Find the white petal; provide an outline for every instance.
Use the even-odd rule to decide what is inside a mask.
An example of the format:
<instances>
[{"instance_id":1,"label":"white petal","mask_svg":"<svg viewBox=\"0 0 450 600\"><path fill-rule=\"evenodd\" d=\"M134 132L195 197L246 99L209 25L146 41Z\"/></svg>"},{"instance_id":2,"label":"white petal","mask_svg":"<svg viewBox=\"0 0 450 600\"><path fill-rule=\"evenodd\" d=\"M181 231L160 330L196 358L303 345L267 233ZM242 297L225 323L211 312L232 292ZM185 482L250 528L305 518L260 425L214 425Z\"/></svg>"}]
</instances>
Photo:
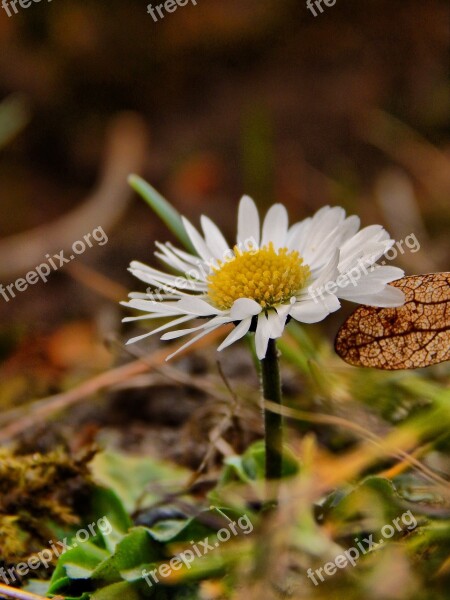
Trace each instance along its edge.
<instances>
[{"instance_id":1,"label":"white petal","mask_svg":"<svg viewBox=\"0 0 450 600\"><path fill-rule=\"evenodd\" d=\"M195 336L190 340L183 345L165 359L167 361L169 360L182 351L200 339L205 336L219 327L221 327L221 325L216 325L216 326L205 329Z\"/></svg>"},{"instance_id":2,"label":"white petal","mask_svg":"<svg viewBox=\"0 0 450 600\"><path fill-rule=\"evenodd\" d=\"M275 249L284 247L287 238L288 226L288 215L285 207L281 204L274 204L269 210L264 220L261 245L263 246L272 242Z\"/></svg>"},{"instance_id":3,"label":"white petal","mask_svg":"<svg viewBox=\"0 0 450 600\"><path fill-rule=\"evenodd\" d=\"M241 321L225 339L222 343L218 348L218 351L222 351L222 350L243 337L247 334L251 325L252 318L246 318Z\"/></svg>"},{"instance_id":4,"label":"white petal","mask_svg":"<svg viewBox=\"0 0 450 600\"><path fill-rule=\"evenodd\" d=\"M142 320L153 320L158 319L167 318L167 315L159 314L151 313L153 314L147 314L136 316L130 317L126 317L122 319L122 323L129 322L130 322Z\"/></svg>"},{"instance_id":5,"label":"white petal","mask_svg":"<svg viewBox=\"0 0 450 600\"><path fill-rule=\"evenodd\" d=\"M281 305L276 307L276 311L278 315L286 320L292 308L295 303L295 297L293 297L290 304Z\"/></svg>"},{"instance_id":6,"label":"white petal","mask_svg":"<svg viewBox=\"0 0 450 600\"><path fill-rule=\"evenodd\" d=\"M356 246L360 246L370 241L378 241L381 239L389 239L389 236L385 230L382 225L375 224L363 228L343 245L342 250L344 252Z\"/></svg>"},{"instance_id":7,"label":"white petal","mask_svg":"<svg viewBox=\"0 0 450 600\"><path fill-rule=\"evenodd\" d=\"M217 226L207 217L203 215L201 219L202 228L205 236L206 243L211 252L212 257L216 258L222 261L226 258L227 252L229 251L229 247L225 239Z\"/></svg>"},{"instance_id":8,"label":"white petal","mask_svg":"<svg viewBox=\"0 0 450 600\"><path fill-rule=\"evenodd\" d=\"M128 295L129 299L137 299L148 300L148 293L136 292L130 292Z\"/></svg>"},{"instance_id":9,"label":"white petal","mask_svg":"<svg viewBox=\"0 0 450 600\"><path fill-rule=\"evenodd\" d=\"M341 304L338 298L335 294L327 292L323 290L319 290L314 293L313 291L308 297L301 298L294 306L298 306L304 302L307 301L313 300L315 304L321 303L324 311L327 311L328 314L336 311L340 308Z\"/></svg>"},{"instance_id":10,"label":"white petal","mask_svg":"<svg viewBox=\"0 0 450 600\"><path fill-rule=\"evenodd\" d=\"M128 295L129 299L154 300L155 293L153 296L151 292L140 293L142 292L130 292ZM180 293L177 291L176 293L162 294L157 289L153 291L158 293L158 301L165 300L180 300Z\"/></svg>"},{"instance_id":11,"label":"white petal","mask_svg":"<svg viewBox=\"0 0 450 600\"><path fill-rule=\"evenodd\" d=\"M376 255L374 262L395 243L381 225L372 225L364 228L355 235L346 241L341 247L341 262L339 267L342 272L353 266L361 256L365 255L367 256ZM380 252L384 247L384 251Z\"/></svg>"},{"instance_id":12,"label":"white petal","mask_svg":"<svg viewBox=\"0 0 450 600\"><path fill-rule=\"evenodd\" d=\"M341 233L342 239L339 245L341 245L349 239L351 239L358 231L360 227L360 218L355 215L350 215L344 222L341 226Z\"/></svg>"},{"instance_id":13,"label":"white petal","mask_svg":"<svg viewBox=\"0 0 450 600\"><path fill-rule=\"evenodd\" d=\"M341 285L336 292L337 296L344 299L352 300L356 297L360 297L366 294L375 294L384 289L386 284L401 278L405 274L401 268L386 266L379 266L369 272L359 269L357 272L355 269L347 275L341 275L342 280L347 285Z\"/></svg>"},{"instance_id":14,"label":"white petal","mask_svg":"<svg viewBox=\"0 0 450 600\"><path fill-rule=\"evenodd\" d=\"M207 267L206 262L200 260L199 256L195 256L177 248L167 241L166 245L170 251L187 263L192 264L190 265L199 267L202 266L203 268Z\"/></svg>"},{"instance_id":15,"label":"white petal","mask_svg":"<svg viewBox=\"0 0 450 600\"><path fill-rule=\"evenodd\" d=\"M282 336L284 329L286 321L287 315L279 314L275 311L270 311L267 317L268 319L268 323L270 331L270 339L276 339Z\"/></svg>"},{"instance_id":16,"label":"white petal","mask_svg":"<svg viewBox=\"0 0 450 600\"><path fill-rule=\"evenodd\" d=\"M196 332L200 330L207 329L213 326L218 325L222 325L231 321L228 317L216 317L198 326L192 328L172 331L166 333L161 336L161 340L170 340L178 338Z\"/></svg>"},{"instance_id":17,"label":"white petal","mask_svg":"<svg viewBox=\"0 0 450 600\"><path fill-rule=\"evenodd\" d=\"M324 294L324 297L323 301L326 307L329 311L331 313L336 312L341 306L341 304L338 298L333 294Z\"/></svg>"},{"instance_id":18,"label":"white petal","mask_svg":"<svg viewBox=\"0 0 450 600\"><path fill-rule=\"evenodd\" d=\"M265 357L270 336L270 329L269 324L265 313L258 316L258 321L255 336L255 345L257 357L261 360L265 358Z\"/></svg>"},{"instance_id":19,"label":"white petal","mask_svg":"<svg viewBox=\"0 0 450 600\"><path fill-rule=\"evenodd\" d=\"M242 298L235 301L230 311L230 317L232 321L239 320L252 316L259 314L262 310L261 306L254 300L246 298Z\"/></svg>"},{"instance_id":20,"label":"white petal","mask_svg":"<svg viewBox=\"0 0 450 600\"><path fill-rule=\"evenodd\" d=\"M339 247L340 237L339 227L337 227L322 239L322 241L315 243L314 247L307 247L302 255L304 261L310 268L312 270L319 268L326 265Z\"/></svg>"},{"instance_id":21,"label":"white petal","mask_svg":"<svg viewBox=\"0 0 450 600\"><path fill-rule=\"evenodd\" d=\"M202 282L196 281L193 279L187 279L183 277L171 277L155 276L153 277L142 272L133 270L133 275L150 285L152 289L147 289L147 296L153 300L156 295L156 300L161 301L159 294L162 291L180 297L193 297L192 293L205 293L207 290L207 285ZM189 293L185 292L187 288Z\"/></svg>"},{"instance_id":22,"label":"white petal","mask_svg":"<svg viewBox=\"0 0 450 600\"><path fill-rule=\"evenodd\" d=\"M405 301L404 293L399 289L392 286L386 285L383 289L376 293L358 295L356 292L349 300L353 302L370 306L379 307L398 307L403 305Z\"/></svg>"},{"instance_id":23,"label":"white petal","mask_svg":"<svg viewBox=\"0 0 450 600\"><path fill-rule=\"evenodd\" d=\"M324 295L324 299L317 297L313 299L308 299L298 302L292 309L290 313L292 317L298 321L305 323L316 323L326 318L330 313L335 311L340 307L340 303L335 296L328 294Z\"/></svg>"},{"instance_id":24,"label":"white petal","mask_svg":"<svg viewBox=\"0 0 450 600\"><path fill-rule=\"evenodd\" d=\"M308 218L291 226L288 232L286 240L286 247L290 250L295 250L300 251L307 232L311 222L311 218Z\"/></svg>"},{"instance_id":25,"label":"white petal","mask_svg":"<svg viewBox=\"0 0 450 600\"><path fill-rule=\"evenodd\" d=\"M134 276L141 281L150 285L155 288L164 288L165 285L168 288L183 290L189 288L193 289L195 291L206 291L207 285L201 281L197 281L194 279L187 279L182 276L175 276L169 275L155 271L153 275L147 271L143 271L136 269L129 269Z\"/></svg>"},{"instance_id":26,"label":"white petal","mask_svg":"<svg viewBox=\"0 0 450 600\"><path fill-rule=\"evenodd\" d=\"M201 316L206 316L217 315L222 313L222 311L214 307L200 298L186 296L181 299L177 304L180 311L185 312L192 315Z\"/></svg>"},{"instance_id":27,"label":"white petal","mask_svg":"<svg viewBox=\"0 0 450 600\"><path fill-rule=\"evenodd\" d=\"M327 234L323 230L323 238L321 241L317 240L314 242L314 246L310 245L305 248L303 258L307 265L313 270L327 263L334 252L336 248L340 248L345 241L354 235L359 226L359 218L354 216L347 218L344 222L339 224Z\"/></svg>"},{"instance_id":28,"label":"white petal","mask_svg":"<svg viewBox=\"0 0 450 600\"><path fill-rule=\"evenodd\" d=\"M192 280L186 281L185 289L189 288L189 292L182 291L178 288L176 289L166 285L160 284L160 290L156 292L158 293L157 300L161 300L159 294L161 290L167 293L168 296L172 294L179 299L187 297L188 298L194 298L198 295L203 297L207 288L201 284Z\"/></svg>"},{"instance_id":29,"label":"white petal","mask_svg":"<svg viewBox=\"0 0 450 600\"><path fill-rule=\"evenodd\" d=\"M182 217L182 221L186 231L195 249L199 255L205 262L209 264L213 258L211 255L211 252L208 248L205 241L193 225L184 217Z\"/></svg>"},{"instance_id":30,"label":"white petal","mask_svg":"<svg viewBox=\"0 0 450 600\"><path fill-rule=\"evenodd\" d=\"M341 253L341 259L338 267L340 272L344 273L352 269L360 267L362 265L367 267L372 265L390 249L395 242L392 240L387 240L383 241L376 241L368 242L364 245L356 249L351 253L346 253L345 258L343 258Z\"/></svg>"},{"instance_id":31,"label":"white petal","mask_svg":"<svg viewBox=\"0 0 450 600\"><path fill-rule=\"evenodd\" d=\"M305 236L300 246L299 250L306 261L310 260L315 254L320 243L334 230L344 222L345 218L345 211L340 207L333 207L325 206L315 213L305 233Z\"/></svg>"},{"instance_id":32,"label":"white petal","mask_svg":"<svg viewBox=\"0 0 450 600\"><path fill-rule=\"evenodd\" d=\"M173 286L180 287L184 287L183 282L187 281L185 277L172 275L153 268L137 261L133 261L130 265L129 271L137 278L146 283L154 284L156 281L157 285L161 282ZM199 279L198 285L205 286L204 282L200 278L200 273L193 273L194 269L189 272L192 277L188 280L193 282L196 278ZM176 285L181 282L181 286Z\"/></svg>"},{"instance_id":33,"label":"white petal","mask_svg":"<svg viewBox=\"0 0 450 600\"><path fill-rule=\"evenodd\" d=\"M155 252L155 255L162 260L167 264L173 268L181 272L186 272L192 270L192 264L182 259L173 252L167 245L156 242L156 245L161 252Z\"/></svg>"},{"instance_id":34,"label":"white petal","mask_svg":"<svg viewBox=\"0 0 450 600\"><path fill-rule=\"evenodd\" d=\"M134 343L152 335L159 333L173 326L176 326L187 321L192 319L192 316L188 315L190 316L185 316L174 320L160 327L145 334L132 338L126 342L126 346L127 345Z\"/></svg>"},{"instance_id":35,"label":"white petal","mask_svg":"<svg viewBox=\"0 0 450 600\"><path fill-rule=\"evenodd\" d=\"M289 230L286 245L291 250L297 250L303 259L313 272L328 263L335 251L358 231L360 223L359 217L351 216L346 219L344 209L337 207L333 208L323 207L314 216L292 226Z\"/></svg>"},{"instance_id":36,"label":"white petal","mask_svg":"<svg viewBox=\"0 0 450 600\"><path fill-rule=\"evenodd\" d=\"M122 305L133 309L145 311L145 312L158 313L162 315L174 315L179 314L183 312L178 305L178 301L169 303L170 302L158 302L154 300L132 299L127 302L121 302Z\"/></svg>"},{"instance_id":37,"label":"white petal","mask_svg":"<svg viewBox=\"0 0 450 600\"><path fill-rule=\"evenodd\" d=\"M253 200L248 196L243 196L240 201L238 213L238 226L237 243L245 246L254 241L255 245L259 247L260 239L260 227L259 214L256 206Z\"/></svg>"},{"instance_id":38,"label":"white petal","mask_svg":"<svg viewBox=\"0 0 450 600\"><path fill-rule=\"evenodd\" d=\"M308 290L315 290L319 288L324 287L327 283L335 281L339 274L338 267L339 262L340 258L340 253L339 249L335 249L333 254L329 260L329 262L315 274L313 281L309 284Z\"/></svg>"},{"instance_id":39,"label":"white petal","mask_svg":"<svg viewBox=\"0 0 450 600\"><path fill-rule=\"evenodd\" d=\"M152 335L152 332L148 332L148 333L132 338L127 341L126 341L125 345L129 345L140 341L143 339Z\"/></svg>"},{"instance_id":40,"label":"white petal","mask_svg":"<svg viewBox=\"0 0 450 600\"><path fill-rule=\"evenodd\" d=\"M374 265L368 276L375 279L379 279L387 283L394 281L401 278L405 275L404 270L398 267L379 265Z\"/></svg>"}]
</instances>

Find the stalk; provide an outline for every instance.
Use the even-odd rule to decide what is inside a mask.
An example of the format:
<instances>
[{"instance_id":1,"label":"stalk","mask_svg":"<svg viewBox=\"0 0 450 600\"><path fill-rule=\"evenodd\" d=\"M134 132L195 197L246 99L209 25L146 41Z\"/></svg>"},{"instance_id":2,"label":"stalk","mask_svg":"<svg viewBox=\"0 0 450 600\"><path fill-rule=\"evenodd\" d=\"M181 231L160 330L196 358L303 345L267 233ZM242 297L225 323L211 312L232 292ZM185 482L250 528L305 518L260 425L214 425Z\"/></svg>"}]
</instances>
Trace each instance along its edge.
<instances>
[{"instance_id":1,"label":"stalk","mask_svg":"<svg viewBox=\"0 0 450 600\"><path fill-rule=\"evenodd\" d=\"M281 479L282 473L282 415L264 408L265 430L265 472L267 481ZM282 404L281 384L279 366L277 346L275 340L269 339L268 349L265 358L261 360L261 367L263 398L280 405Z\"/></svg>"}]
</instances>

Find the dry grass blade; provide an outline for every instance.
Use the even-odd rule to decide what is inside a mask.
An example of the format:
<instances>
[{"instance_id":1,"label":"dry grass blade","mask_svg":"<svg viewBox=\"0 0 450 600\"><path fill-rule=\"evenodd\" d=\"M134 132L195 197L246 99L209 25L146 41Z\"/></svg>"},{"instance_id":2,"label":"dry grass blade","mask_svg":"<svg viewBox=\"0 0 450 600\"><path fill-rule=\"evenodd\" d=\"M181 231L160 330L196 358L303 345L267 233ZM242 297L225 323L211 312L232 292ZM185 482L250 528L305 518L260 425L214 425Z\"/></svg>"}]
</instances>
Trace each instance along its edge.
<instances>
[{"instance_id":1,"label":"dry grass blade","mask_svg":"<svg viewBox=\"0 0 450 600\"><path fill-rule=\"evenodd\" d=\"M286 417L299 420L304 420L313 423L345 428L357 434L361 439L366 440L368 445L372 445L376 447L378 453L380 449L385 456L390 456L398 460L402 461L401 465L406 468L404 465L419 472L428 480L438 485L448 494L450 493L450 484L443 478L416 458L422 454L428 449L427 445L423 447L416 448L413 452L407 452L397 444L392 444L388 438L384 439L371 431L367 428L357 424L347 419L337 416L298 410L276 404L268 401L264 401L265 407ZM354 476L358 473L358 469L362 470L368 466L374 458L370 452L364 454L364 447L360 446L357 452L359 457L363 459L357 467L356 471L351 475Z\"/></svg>"},{"instance_id":2,"label":"dry grass blade","mask_svg":"<svg viewBox=\"0 0 450 600\"><path fill-rule=\"evenodd\" d=\"M140 374L150 372L153 368L163 365L167 356L178 348L178 344L174 344L161 350L156 351L146 357L107 371L96 376L67 391L43 399L37 400L23 407L5 412L1 416L0 422L6 424L0 431L0 443L4 443L33 426L40 420L49 418L56 413L66 409L90 397L101 390L108 389ZM180 353L174 360L180 359L197 349L204 348L223 335L225 329L214 331L205 336L190 347Z\"/></svg>"},{"instance_id":3,"label":"dry grass blade","mask_svg":"<svg viewBox=\"0 0 450 600\"><path fill-rule=\"evenodd\" d=\"M0 584L0 591L1 597L6 598L13 598L17 600L47 600L43 597L33 593L18 589L7 586L3 584ZM54 600L63 599L59 596L54 598Z\"/></svg>"},{"instance_id":4,"label":"dry grass blade","mask_svg":"<svg viewBox=\"0 0 450 600\"><path fill-rule=\"evenodd\" d=\"M406 299L405 304L398 308L380 308L361 306L350 316L340 329L336 338L335 347L337 354L347 362L355 366L372 367L387 370L414 369L433 365L450 359L450 273L437 273L433 274L406 277L390 284L404 291Z\"/></svg>"},{"instance_id":5,"label":"dry grass blade","mask_svg":"<svg viewBox=\"0 0 450 600\"><path fill-rule=\"evenodd\" d=\"M144 163L147 150L147 137L145 123L141 117L133 113L120 113L111 123L108 132L102 170L98 186L87 199L67 214L54 221L25 232L0 240L0 277L11 277L35 267L39 259L47 254L63 250L69 252L74 241L83 239L84 235L100 224L107 233L117 224L134 194L126 181L129 172L140 171Z\"/></svg>"}]
</instances>

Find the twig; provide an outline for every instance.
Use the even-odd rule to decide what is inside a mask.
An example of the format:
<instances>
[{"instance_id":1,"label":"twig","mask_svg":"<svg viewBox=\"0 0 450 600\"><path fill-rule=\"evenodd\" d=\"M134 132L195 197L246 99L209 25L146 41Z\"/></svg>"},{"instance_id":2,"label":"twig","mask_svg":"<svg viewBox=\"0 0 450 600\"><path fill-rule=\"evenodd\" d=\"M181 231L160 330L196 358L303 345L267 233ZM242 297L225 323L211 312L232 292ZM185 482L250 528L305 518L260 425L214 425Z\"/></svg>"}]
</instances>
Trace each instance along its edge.
<instances>
[{"instance_id":1,"label":"twig","mask_svg":"<svg viewBox=\"0 0 450 600\"><path fill-rule=\"evenodd\" d=\"M217 390L217 382L207 377L197 377L189 373L185 373L166 363L159 366L151 365L154 372L178 385L190 387L203 392L207 392L211 397L223 402L227 402L228 398L225 394ZM140 359L142 361L148 361L148 355L139 351L137 347L126 346L125 350L131 357Z\"/></svg>"},{"instance_id":2,"label":"twig","mask_svg":"<svg viewBox=\"0 0 450 600\"><path fill-rule=\"evenodd\" d=\"M10 587L4 584L0 584L0 592L3 597L12 598L19 600L48 600L43 597L30 592L26 592L26 591ZM62 600L64 599L60 596L52 598L54 600Z\"/></svg>"},{"instance_id":3,"label":"twig","mask_svg":"<svg viewBox=\"0 0 450 600\"><path fill-rule=\"evenodd\" d=\"M150 354L146 357L108 371L96 376L68 391L33 402L20 409L14 409L1 415L1 422L10 423L0 430L0 443L7 441L31 427L36 425L37 421L48 417L57 412L67 408L102 390L120 383L130 378L148 371L164 363L166 357L178 348L178 344L174 344ZM190 353L195 349L206 347L212 342L223 335L223 331L217 330L202 338L184 351L179 353L174 361ZM27 416L22 416L25 411Z\"/></svg>"},{"instance_id":4,"label":"twig","mask_svg":"<svg viewBox=\"0 0 450 600\"><path fill-rule=\"evenodd\" d=\"M88 266L79 262L73 262L65 267L64 273L68 274L72 278L86 287L103 297L115 302L117 302L126 298L128 291L125 287L117 283L108 277Z\"/></svg>"}]
</instances>

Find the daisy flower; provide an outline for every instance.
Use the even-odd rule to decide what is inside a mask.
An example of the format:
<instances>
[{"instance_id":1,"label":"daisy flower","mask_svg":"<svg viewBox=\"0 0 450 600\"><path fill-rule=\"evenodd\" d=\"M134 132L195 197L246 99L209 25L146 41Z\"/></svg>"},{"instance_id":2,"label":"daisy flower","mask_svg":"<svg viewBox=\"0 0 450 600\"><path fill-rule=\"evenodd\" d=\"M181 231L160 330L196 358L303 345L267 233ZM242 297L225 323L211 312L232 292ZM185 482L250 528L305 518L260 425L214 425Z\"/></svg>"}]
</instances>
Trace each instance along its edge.
<instances>
[{"instance_id":1,"label":"daisy flower","mask_svg":"<svg viewBox=\"0 0 450 600\"><path fill-rule=\"evenodd\" d=\"M294 319L302 323L317 323L340 308L340 299L378 307L395 307L404 304L404 293L388 284L404 275L401 269L376 263L395 242L380 224L361 229L358 216L347 216L343 208L324 206L312 217L289 226L286 208L281 204L275 204L268 210L261 228L259 213L252 199L245 195L240 201L236 243L231 249L218 227L207 217L201 216L202 234L184 217L183 223L196 254L181 250L168 243L156 243L158 251L154 254L169 267L170 272L164 272L133 260L130 266L131 273L149 286L146 293L133 293L124 305L145 313L125 320L170 319L167 323L127 342L132 343L151 335L165 332L160 339L170 340L191 334L196 334L176 352L225 324L233 323L235 327L217 349L222 350L246 335L250 331L254 331L257 356L261 359L265 358L269 341L280 337L289 319ZM181 325L199 319L201 324L178 330Z\"/></svg>"}]
</instances>

